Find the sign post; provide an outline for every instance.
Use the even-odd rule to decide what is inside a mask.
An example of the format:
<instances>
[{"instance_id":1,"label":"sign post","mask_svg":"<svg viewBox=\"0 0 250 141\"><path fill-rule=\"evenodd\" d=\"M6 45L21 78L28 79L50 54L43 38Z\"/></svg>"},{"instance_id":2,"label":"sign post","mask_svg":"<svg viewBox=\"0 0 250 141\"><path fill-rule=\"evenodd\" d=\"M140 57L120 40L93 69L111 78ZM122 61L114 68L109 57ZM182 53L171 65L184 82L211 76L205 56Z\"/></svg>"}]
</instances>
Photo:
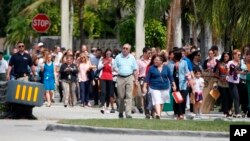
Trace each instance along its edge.
<instances>
[{"instance_id":1,"label":"sign post","mask_svg":"<svg viewBox=\"0 0 250 141\"><path fill-rule=\"evenodd\" d=\"M44 33L50 28L51 22L48 16L44 14L42 14L40 13L33 17L32 23L32 27L35 31L40 33Z\"/></svg>"}]
</instances>

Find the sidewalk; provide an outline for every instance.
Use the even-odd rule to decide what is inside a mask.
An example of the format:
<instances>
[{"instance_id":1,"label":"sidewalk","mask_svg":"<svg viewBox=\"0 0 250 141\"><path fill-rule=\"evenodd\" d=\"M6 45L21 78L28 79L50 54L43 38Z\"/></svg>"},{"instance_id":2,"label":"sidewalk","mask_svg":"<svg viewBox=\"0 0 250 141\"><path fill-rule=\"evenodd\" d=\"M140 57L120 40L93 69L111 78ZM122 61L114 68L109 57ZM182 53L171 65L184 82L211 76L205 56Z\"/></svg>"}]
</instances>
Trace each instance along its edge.
<instances>
[{"instance_id":1,"label":"sidewalk","mask_svg":"<svg viewBox=\"0 0 250 141\"><path fill-rule=\"evenodd\" d=\"M46 130L49 131L72 131L81 132L100 133L104 134L109 133L115 134L146 135L158 135L187 136L208 137L212 137L219 138L217 137L228 138L230 133L224 132L208 132L204 131L200 132L194 131L165 131L147 130L137 129L109 128L95 127L83 126L65 125L61 124L53 123L47 125ZM78 105L73 107L69 107L65 108L62 103L57 103L49 107L43 106L34 108L33 114L38 117L38 120L49 120L72 119L118 119L118 112L114 113L107 113L103 114L100 112L100 108L85 107L81 107ZM202 114L201 118L191 118L191 114L187 111L187 123L189 119L190 120L213 120L236 121L243 121L250 122L250 118L223 118L223 114L214 111L209 114ZM163 112L161 120L174 120L173 116L173 112ZM144 114L140 114L138 113L132 114L133 118L139 119L143 119L145 118Z\"/></svg>"},{"instance_id":2,"label":"sidewalk","mask_svg":"<svg viewBox=\"0 0 250 141\"><path fill-rule=\"evenodd\" d=\"M114 113L109 113L101 114L100 110L102 110L100 108L86 107L81 107L77 105L73 107L69 107L65 108L62 103L56 103L51 106L52 107L47 107L44 105L41 107L35 107L33 111L34 115L38 117L38 119L49 119L53 120L66 119L118 119L118 112ZM201 118L193 118L194 115L187 111L186 116L187 120L214 120L235 121L245 121L250 122L250 118L232 118L234 117L225 118L224 119L223 114L215 111L213 111L209 114L203 114L202 113ZM174 120L173 114L172 110L171 112L163 112L162 115L161 119L164 120ZM134 118L143 119L145 118L144 114L141 114L137 112L138 113L132 114L133 119Z\"/></svg>"}]
</instances>

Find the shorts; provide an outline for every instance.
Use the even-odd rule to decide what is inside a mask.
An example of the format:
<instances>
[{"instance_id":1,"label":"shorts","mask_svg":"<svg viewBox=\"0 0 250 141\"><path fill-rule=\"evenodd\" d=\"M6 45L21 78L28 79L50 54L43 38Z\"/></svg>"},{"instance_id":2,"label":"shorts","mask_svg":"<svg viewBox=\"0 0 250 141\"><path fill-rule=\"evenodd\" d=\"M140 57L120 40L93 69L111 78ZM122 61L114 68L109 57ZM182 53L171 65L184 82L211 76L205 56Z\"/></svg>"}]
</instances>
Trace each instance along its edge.
<instances>
[{"instance_id":1,"label":"shorts","mask_svg":"<svg viewBox=\"0 0 250 141\"><path fill-rule=\"evenodd\" d=\"M195 92L195 102L198 102L203 100L203 98L202 93Z\"/></svg>"}]
</instances>

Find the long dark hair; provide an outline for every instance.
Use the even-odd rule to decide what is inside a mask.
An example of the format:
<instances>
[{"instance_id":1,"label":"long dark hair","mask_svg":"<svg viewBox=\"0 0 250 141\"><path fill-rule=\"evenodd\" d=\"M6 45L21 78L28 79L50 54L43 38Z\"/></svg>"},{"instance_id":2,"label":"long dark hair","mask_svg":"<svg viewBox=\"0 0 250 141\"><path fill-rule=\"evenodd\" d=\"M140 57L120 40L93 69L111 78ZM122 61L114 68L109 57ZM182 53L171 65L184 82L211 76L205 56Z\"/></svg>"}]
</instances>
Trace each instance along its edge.
<instances>
[{"instance_id":1,"label":"long dark hair","mask_svg":"<svg viewBox=\"0 0 250 141\"><path fill-rule=\"evenodd\" d=\"M106 58L106 54L109 50L111 52L111 56L109 57L112 57L112 50L108 48L109 49L106 49L103 55L103 58Z\"/></svg>"},{"instance_id":2,"label":"long dark hair","mask_svg":"<svg viewBox=\"0 0 250 141\"><path fill-rule=\"evenodd\" d=\"M153 55L151 59L149 64L147 65L150 66L154 64L154 60L156 57L156 55Z\"/></svg>"},{"instance_id":3,"label":"long dark hair","mask_svg":"<svg viewBox=\"0 0 250 141\"><path fill-rule=\"evenodd\" d=\"M226 62L224 63L228 63L228 61L232 60L232 56L230 52L223 52L219 61L220 62L224 62L224 57L225 55L229 55L229 60Z\"/></svg>"}]
</instances>

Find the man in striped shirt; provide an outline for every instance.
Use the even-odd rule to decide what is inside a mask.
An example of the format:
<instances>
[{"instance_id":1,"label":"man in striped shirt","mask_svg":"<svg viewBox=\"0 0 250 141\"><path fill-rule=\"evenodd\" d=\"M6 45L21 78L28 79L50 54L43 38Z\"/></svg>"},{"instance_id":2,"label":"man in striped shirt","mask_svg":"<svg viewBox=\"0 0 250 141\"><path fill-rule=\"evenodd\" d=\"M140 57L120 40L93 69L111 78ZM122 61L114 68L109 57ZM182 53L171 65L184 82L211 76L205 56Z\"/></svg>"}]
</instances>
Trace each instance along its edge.
<instances>
[{"instance_id":1,"label":"man in striped shirt","mask_svg":"<svg viewBox=\"0 0 250 141\"><path fill-rule=\"evenodd\" d=\"M123 118L124 106L125 108L126 119L127 118L132 118L131 114L132 102L132 97L133 99L132 93L133 85L134 83L138 84L138 79L137 68L138 68L136 60L133 55L130 54L131 46L130 44L124 44L122 50L122 52L118 55L116 56L115 61L115 72L116 70L118 74L117 79L117 85L119 106L119 118Z\"/></svg>"}]
</instances>

